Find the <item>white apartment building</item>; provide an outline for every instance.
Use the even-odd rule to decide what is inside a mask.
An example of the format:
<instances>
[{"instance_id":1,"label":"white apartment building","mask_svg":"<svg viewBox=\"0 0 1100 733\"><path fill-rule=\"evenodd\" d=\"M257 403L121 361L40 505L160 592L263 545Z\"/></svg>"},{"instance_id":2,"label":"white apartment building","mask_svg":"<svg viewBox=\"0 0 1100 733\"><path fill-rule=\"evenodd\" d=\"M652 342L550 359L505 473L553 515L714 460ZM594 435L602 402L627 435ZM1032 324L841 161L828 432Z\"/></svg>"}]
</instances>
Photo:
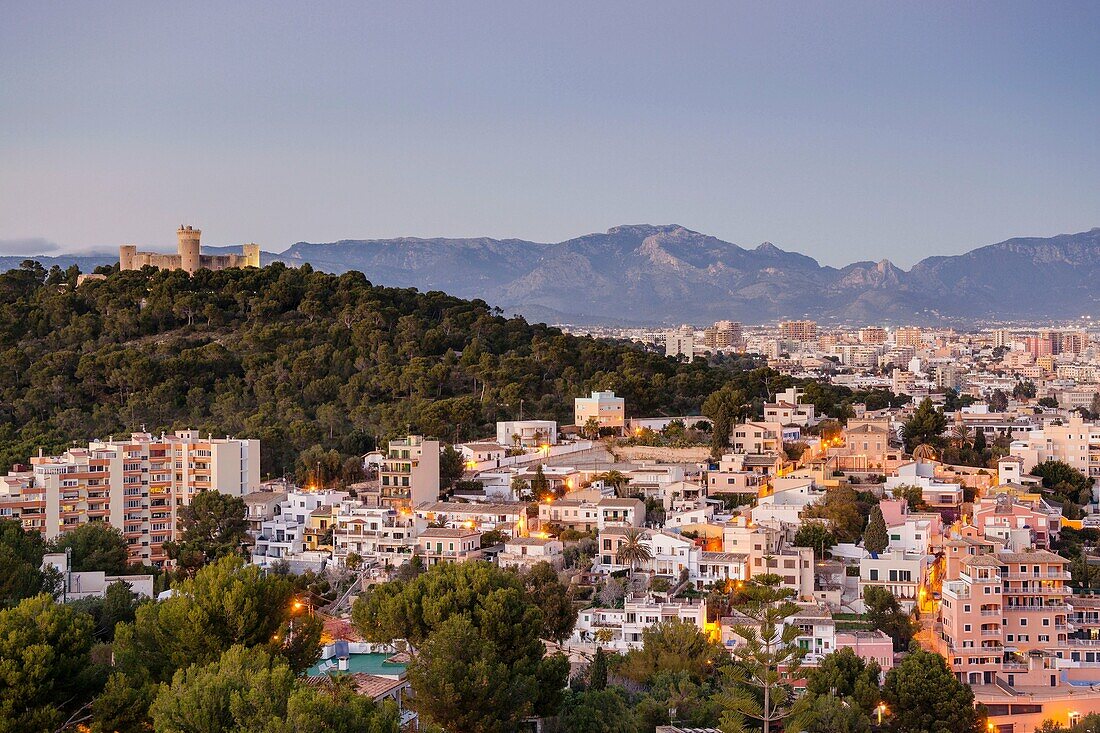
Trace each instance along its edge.
<instances>
[{"instance_id":1,"label":"white apartment building","mask_svg":"<svg viewBox=\"0 0 1100 733\"><path fill-rule=\"evenodd\" d=\"M136 575L110 576L101 571L70 571L66 553L48 553L43 557L42 568L52 566L62 577L62 600L66 602L88 598L105 598L107 589L111 584L121 581L128 585L131 592L143 599L153 597L154 589L154 576L149 574Z\"/></svg>"},{"instance_id":2,"label":"white apartment building","mask_svg":"<svg viewBox=\"0 0 1100 733\"><path fill-rule=\"evenodd\" d=\"M920 591L925 585L932 558L924 552L907 552L903 550L889 549L876 557L866 556L859 561L859 594L862 599L865 587L874 585L884 587L892 593L906 611L911 611L920 598Z\"/></svg>"},{"instance_id":3,"label":"white apartment building","mask_svg":"<svg viewBox=\"0 0 1100 733\"><path fill-rule=\"evenodd\" d=\"M348 555L353 553L367 563L383 567L404 565L415 554L419 533L427 528L428 521L417 517L407 510L397 510L389 508L365 506L361 502L348 500L341 503L336 511L333 538L333 556L339 565L344 565Z\"/></svg>"},{"instance_id":4,"label":"white apartment building","mask_svg":"<svg viewBox=\"0 0 1100 733\"><path fill-rule=\"evenodd\" d=\"M514 445L518 441L522 447L537 447L543 445L558 445L558 427L556 421L544 420L517 420L496 422L496 442L502 445Z\"/></svg>"},{"instance_id":5,"label":"white apartment building","mask_svg":"<svg viewBox=\"0 0 1100 733\"><path fill-rule=\"evenodd\" d=\"M659 601L651 597L627 598L622 609L592 608L583 610L579 613L572 636L567 644L571 646L591 646L597 642L597 634L601 631L611 638L599 642L600 646L618 652L625 652L642 647L644 630L664 622L679 621L693 624L703 633L706 629L706 605L703 599Z\"/></svg>"},{"instance_id":6,"label":"white apartment building","mask_svg":"<svg viewBox=\"0 0 1100 733\"><path fill-rule=\"evenodd\" d=\"M539 519L540 527L552 524L568 529L584 532L604 529L608 527L640 527L644 524L645 514L645 503L638 499L601 498L594 501L590 499L563 499L539 503Z\"/></svg>"},{"instance_id":7,"label":"white apartment building","mask_svg":"<svg viewBox=\"0 0 1100 733\"><path fill-rule=\"evenodd\" d=\"M239 497L260 488L259 440L201 437L196 430L184 430L171 435L131 434L128 438L91 441L86 448L73 448L58 456L38 456L31 459L31 470L9 476L0 482L0 515L19 520L25 528L38 530L49 540L86 522L104 521L119 529L129 543L129 561L160 566L169 561L162 544L176 538L178 512L200 491L213 490Z\"/></svg>"},{"instance_id":8,"label":"white apartment building","mask_svg":"<svg viewBox=\"0 0 1100 733\"><path fill-rule=\"evenodd\" d=\"M816 423L815 406L811 403L803 403L804 393L796 387L792 387L776 395L775 403L766 403L764 407L764 414L765 422L778 423L782 425L798 425L802 427L812 426Z\"/></svg>"},{"instance_id":9,"label":"white apartment building","mask_svg":"<svg viewBox=\"0 0 1100 733\"><path fill-rule=\"evenodd\" d=\"M280 561L290 562L299 558L306 550L306 534L309 527L310 515L319 508L337 505L347 500L348 494L344 492L314 492L297 490L289 492L284 500L279 503L272 517L261 522L260 532L252 537L255 541L251 554L253 563L262 567L268 567Z\"/></svg>"},{"instance_id":10,"label":"white apartment building","mask_svg":"<svg viewBox=\"0 0 1100 733\"><path fill-rule=\"evenodd\" d=\"M964 490L961 484L942 481L935 477L935 464L930 462L913 461L899 466L891 476L887 477L884 487L885 492L889 494L896 488L907 486L916 486L920 488L923 500L929 507L938 511L956 512L963 504Z\"/></svg>"}]
</instances>

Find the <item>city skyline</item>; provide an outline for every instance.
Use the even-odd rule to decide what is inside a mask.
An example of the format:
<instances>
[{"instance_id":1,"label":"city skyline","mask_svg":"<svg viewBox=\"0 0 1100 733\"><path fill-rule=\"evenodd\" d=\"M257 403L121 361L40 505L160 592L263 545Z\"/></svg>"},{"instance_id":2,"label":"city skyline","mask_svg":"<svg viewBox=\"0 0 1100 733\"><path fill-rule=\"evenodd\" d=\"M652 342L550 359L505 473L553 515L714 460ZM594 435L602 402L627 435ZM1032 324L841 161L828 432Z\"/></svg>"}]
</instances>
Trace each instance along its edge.
<instances>
[{"instance_id":1,"label":"city skyline","mask_svg":"<svg viewBox=\"0 0 1100 733\"><path fill-rule=\"evenodd\" d=\"M630 222L677 223L750 248L766 240L833 265L886 258L906 268L925 255L952 254L1009 238L1084 231L1100 224L1100 144L1093 133L1100 106L1092 70L1100 59L1094 39L1100 12L1086 4L904 7L855 3L848 5L729 5L670 9L658 5L533 7L483 4L460 11L422 5L367 9L340 4L327 8L114 5L92 9L16 5L0 34L6 93L0 188L0 254L40 254L111 249L124 242L167 247L161 232L182 222L200 221L215 245L255 241L273 252L297 242L415 236L524 238L549 242Z\"/></svg>"}]
</instances>

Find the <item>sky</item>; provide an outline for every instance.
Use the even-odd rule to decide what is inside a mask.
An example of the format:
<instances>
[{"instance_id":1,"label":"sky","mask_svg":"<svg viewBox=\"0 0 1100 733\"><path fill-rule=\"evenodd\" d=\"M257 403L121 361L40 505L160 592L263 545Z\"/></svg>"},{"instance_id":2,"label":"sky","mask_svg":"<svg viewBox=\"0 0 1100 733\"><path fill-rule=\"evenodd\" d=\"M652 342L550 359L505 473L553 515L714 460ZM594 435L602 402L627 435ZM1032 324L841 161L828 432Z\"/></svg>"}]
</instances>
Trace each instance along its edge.
<instances>
[{"instance_id":1,"label":"sky","mask_svg":"<svg viewBox=\"0 0 1100 733\"><path fill-rule=\"evenodd\" d=\"M554 2L158 2L47 3L5 0L0 32L0 255L115 249L120 242L171 250L180 223L202 228L208 246L254 241L276 253L295 243L403 236L485 236L557 241L623 224L679 224L750 248L766 240L833 265L888 258L905 268L927 255L957 253L1014 236L1048 236L1100 227L1100 4L1084 2Z\"/></svg>"}]
</instances>

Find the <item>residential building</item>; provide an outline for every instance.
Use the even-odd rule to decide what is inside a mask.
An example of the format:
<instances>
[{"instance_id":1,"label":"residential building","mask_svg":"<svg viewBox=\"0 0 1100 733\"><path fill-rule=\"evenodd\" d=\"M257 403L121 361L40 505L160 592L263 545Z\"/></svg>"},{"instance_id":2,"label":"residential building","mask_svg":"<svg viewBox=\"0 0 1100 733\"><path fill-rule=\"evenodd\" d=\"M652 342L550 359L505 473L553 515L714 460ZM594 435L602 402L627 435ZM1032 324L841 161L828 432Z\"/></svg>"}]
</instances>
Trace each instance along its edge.
<instances>
[{"instance_id":1,"label":"residential building","mask_svg":"<svg viewBox=\"0 0 1100 733\"><path fill-rule=\"evenodd\" d=\"M17 472L0 481L0 515L19 520L25 528L37 530L50 540L87 522L104 521L119 529L128 542L130 562L161 566L169 561L163 544L176 538L179 509L190 503L195 494L208 489L240 497L259 489L259 441L229 438L200 437L196 430L183 430L170 435L134 433L127 438L91 441L86 448L72 448L59 455L33 457L29 471Z\"/></svg>"},{"instance_id":2,"label":"residential building","mask_svg":"<svg viewBox=\"0 0 1100 733\"><path fill-rule=\"evenodd\" d=\"M279 504L272 518L262 522L260 532L253 537L255 543L251 551L252 562L262 567L269 567L275 563L300 561L302 554L307 551L306 536L312 513L319 508L337 505L346 500L349 495L345 492L316 492L297 490L288 493L286 499ZM317 563L317 558L310 558L307 562L312 565Z\"/></svg>"},{"instance_id":3,"label":"residential building","mask_svg":"<svg viewBox=\"0 0 1100 733\"><path fill-rule=\"evenodd\" d=\"M412 512L419 518L433 524L440 524L448 528L457 528L475 529L480 532L499 531L510 537L526 536L528 530L526 509L527 505L522 503L510 504L435 502L416 507Z\"/></svg>"},{"instance_id":4,"label":"residential building","mask_svg":"<svg viewBox=\"0 0 1100 733\"><path fill-rule=\"evenodd\" d=\"M644 630L664 622L679 621L693 624L702 632L706 631L706 605L703 599L684 600L680 599L658 600L652 596L636 598L626 598L623 609L591 608L580 611L571 639L566 643L571 646L590 646L596 643L598 634L602 631L608 638L600 639L599 646L620 653L642 648Z\"/></svg>"},{"instance_id":5,"label":"residential building","mask_svg":"<svg viewBox=\"0 0 1100 733\"><path fill-rule=\"evenodd\" d=\"M411 508L420 504L437 501L439 497L439 458L441 450L439 441L425 438L418 435L410 435L405 438L390 440L387 452L380 471L380 490L379 505L390 508Z\"/></svg>"},{"instance_id":6,"label":"residential building","mask_svg":"<svg viewBox=\"0 0 1100 733\"><path fill-rule=\"evenodd\" d=\"M796 320L780 322L779 329L780 338L784 340L800 342L812 342L817 340L818 336L818 325L816 322L804 320Z\"/></svg>"},{"instance_id":7,"label":"residential building","mask_svg":"<svg viewBox=\"0 0 1100 733\"><path fill-rule=\"evenodd\" d=\"M456 529L447 527L439 528L432 527L422 531L418 538L418 553L427 567L446 562L460 562L481 558L481 532L474 529Z\"/></svg>"},{"instance_id":8,"label":"residential building","mask_svg":"<svg viewBox=\"0 0 1100 733\"><path fill-rule=\"evenodd\" d=\"M410 560L416 551L418 534L427 528L428 521L415 516L408 510L364 505L360 502L349 500L343 502L336 508L335 523L333 534L333 556L338 565L344 565L349 555L354 554L366 564L382 566L399 566Z\"/></svg>"},{"instance_id":9,"label":"residential building","mask_svg":"<svg viewBox=\"0 0 1100 733\"><path fill-rule=\"evenodd\" d=\"M557 539L537 537L509 538L504 544L504 551L497 556L497 563L504 568L513 567L523 571L540 562L546 562L556 569L561 569L563 561L563 543Z\"/></svg>"},{"instance_id":10,"label":"residential building","mask_svg":"<svg viewBox=\"0 0 1100 733\"><path fill-rule=\"evenodd\" d=\"M546 420L515 420L496 422L496 441L501 445L509 446L517 443L523 447L538 447L544 445L558 445L558 427L556 421Z\"/></svg>"},{"instance_id":11,"label":"residential building","mask_svg":"<svg viewBox=\"0 0 1100 733\"><path fill-rule=\"evenodd\" d=\"M606 428L621 433L625 424L625 402L623 398L617 397L613 391L593 391L589 397L581 397L575 398L575 425L582 428L590 418L594 418L601 428Z\"/></svg>"},{"instance_id":12,"label":"residential building","mask_svg":"<svg viewBox=\"0 0 1100 733\"><path fill-rule=\"evenodd\" d=\"M792 387L776 395L776 402L764 404L764 415L766 423L777 423L781 425L798 425L802 427L812 426L817 422L815 414L815 407L812 403L804 402L804 393L796 387Z\"/></svg>"},{"instance_id":13,"label":"residential building","mask_svg":"<svg viewBox=\"0 0 1100 733\"><path fill-rule=\"evenodd\" d=\"M892 475L887 477L883 490L889 493L898 487L915 486L920 488L923 500L931 508L950 518L957 517L964 499L964 491L962 483L945 482L935 476L935 462L913 461L898 466Z\"/></svg>"},{"instance_id":14,"label":"residential building","mask_svg":"<svg viewBox=\"0 0 1100 733\"><path fill-rule=\"evenodd\" d=\"M154 594L154 576L149 574L114 576L107 575L102 571L71 571L67 554L63 552L45 554L42 563L43 569L51 565L61 578L61 600L65 602L90 598L105 598L108 587L117 582L122 582L128 585L131 592L143 599L153 598Z\"/></svg>"},{"instance_id":15,"label":"residential building","mask_svg":"<svg viewBox=\"0 0 1100 733\"><path fill-rule=\"evenodd\" d=\"M635 498L623 499L606 497L595 500L591 499L559 499L539 504L539 527L551 525L582 532L589 532L603 529L610 526L621 527L642 527L645 519L645 503Z\"/></svg>"},{"instance_id":16,"label":"residential building","mask_svg":"<svg viewBox=\"0 0 1100 733\"><path fill-rule=\"evenodd\" d=\"M933 558L924 551L913 552L890 548L882 554L863 557L859 562L859 594L862 599L866 586L882 586L894 595L905 610L911 610L923 599L922 592L925 588Z\"/></svg>"}]
</instances>

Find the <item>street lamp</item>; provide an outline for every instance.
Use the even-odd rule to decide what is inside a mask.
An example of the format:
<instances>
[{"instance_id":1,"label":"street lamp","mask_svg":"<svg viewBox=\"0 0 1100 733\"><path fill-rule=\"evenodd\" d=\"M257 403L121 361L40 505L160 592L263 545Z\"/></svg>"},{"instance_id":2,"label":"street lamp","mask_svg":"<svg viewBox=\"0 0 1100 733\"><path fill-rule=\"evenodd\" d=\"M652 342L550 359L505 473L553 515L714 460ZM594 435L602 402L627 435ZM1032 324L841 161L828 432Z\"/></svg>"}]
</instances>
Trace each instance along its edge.
<instances>
[{"instance_id":1,"label":"street lamp","mask_svg":"<svg viewBox=\"0 0 1100 733\"><path fill-rule=\"evenodd\" d=\"M878 723L879 726L881 726L883 722L883 716L887 711L887 707L884 702L880 702L876 708Z\"/></svg>"}]
</instances>

